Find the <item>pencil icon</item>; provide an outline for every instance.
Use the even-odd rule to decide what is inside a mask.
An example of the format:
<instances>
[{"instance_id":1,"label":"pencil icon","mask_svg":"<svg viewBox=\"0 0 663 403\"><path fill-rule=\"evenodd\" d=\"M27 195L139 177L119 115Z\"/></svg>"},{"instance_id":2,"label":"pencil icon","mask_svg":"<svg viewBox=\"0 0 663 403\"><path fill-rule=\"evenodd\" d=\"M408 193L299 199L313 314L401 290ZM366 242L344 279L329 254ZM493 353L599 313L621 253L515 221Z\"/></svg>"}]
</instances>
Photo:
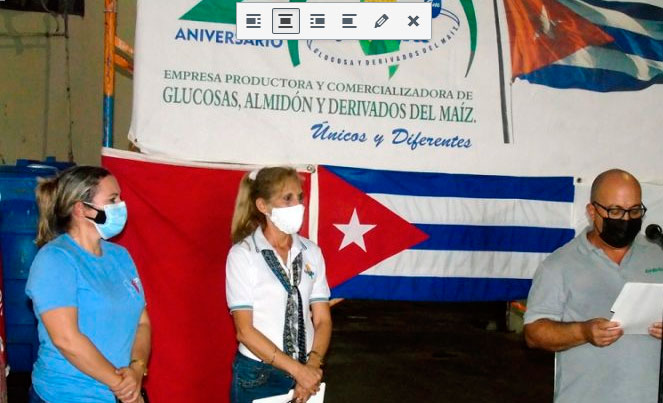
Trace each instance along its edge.
<instances>
[{"instance_id":1,"label":"pencil icon","mask_svg":"<svg viewBox=\"0 0 663 403\"><path fill-rule=\"evenodd\" d=\"M382 26L389 18L386 14L384 14L376 20L374 28L378 28Z\"/></svg>"}]
</instances>

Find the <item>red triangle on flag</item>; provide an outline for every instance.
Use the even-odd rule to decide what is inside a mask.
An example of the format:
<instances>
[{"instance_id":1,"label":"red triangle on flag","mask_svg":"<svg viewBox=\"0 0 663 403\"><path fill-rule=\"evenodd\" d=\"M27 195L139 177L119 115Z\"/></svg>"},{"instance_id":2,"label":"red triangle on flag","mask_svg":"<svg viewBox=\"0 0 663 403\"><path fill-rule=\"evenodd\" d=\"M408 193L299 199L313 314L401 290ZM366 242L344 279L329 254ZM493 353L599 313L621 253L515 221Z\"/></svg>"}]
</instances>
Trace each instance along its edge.
<instances>
[{"instance_id":1,"label":"red triangle on flag","mask_svg":"<svg viewBox=\"0 0 663 403\"><path fill-rule=\"evenodd\" d=\"M587 46L599 46L615 40L598 27L555 0L504 0L505 9L508 23L511 49L512 77L526 74L566 57Z\"/></svg>"},{"instance_id":2,"label":"red triangle on flag","mask_svg":"<svg viewBox=\"0 0 663 403\"><path fill-rule=\"evenodd\" d=\"M319 166L319 212L318 242L325 256L327 278L330 287L334 287L379 263L387 258L427 239L428 235L387 208L363 192L323 167Z\"/></svg>"}]
</instances>

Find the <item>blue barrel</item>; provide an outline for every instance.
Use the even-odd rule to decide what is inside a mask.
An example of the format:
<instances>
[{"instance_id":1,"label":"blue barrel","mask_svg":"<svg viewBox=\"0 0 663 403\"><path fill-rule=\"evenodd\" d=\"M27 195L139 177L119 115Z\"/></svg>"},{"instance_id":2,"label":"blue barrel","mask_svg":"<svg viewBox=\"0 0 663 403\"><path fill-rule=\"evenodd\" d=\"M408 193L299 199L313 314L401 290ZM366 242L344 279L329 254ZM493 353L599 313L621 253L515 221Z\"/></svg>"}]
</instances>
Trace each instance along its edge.
<instances>
[{"instance_id":1,"label":"blue barrel","mask_svg":"<svg viewBox=\"0 0 663 403\"><path fill-rule=\"evenodd\" d=\"M38 217L38 210L35 199L35 189L38 177L47 177L55 175L59 169L73 164L59 163L48 159L44 161L17 160L17 166L0 165L0 254L2 258L3 297L5 314L5 325L7 340L8 362L13 371L30 371L37 356L38 344L36 322L30 302L25 293L25 287L31 263L37 251L34 241L36 236Z\"/></svg>"}]
</instances>

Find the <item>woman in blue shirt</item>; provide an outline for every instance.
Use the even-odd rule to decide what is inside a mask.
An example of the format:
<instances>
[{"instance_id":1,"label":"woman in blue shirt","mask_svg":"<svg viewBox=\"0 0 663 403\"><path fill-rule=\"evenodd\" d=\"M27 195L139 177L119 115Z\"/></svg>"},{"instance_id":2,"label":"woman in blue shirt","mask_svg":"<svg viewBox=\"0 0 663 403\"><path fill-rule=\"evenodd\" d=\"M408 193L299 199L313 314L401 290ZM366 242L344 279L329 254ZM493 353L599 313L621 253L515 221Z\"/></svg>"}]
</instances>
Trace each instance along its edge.
<instances>
[{"instance_id":1,"label":"woman in blue shirt","mask_svg":"<svg viewBox=\"0 0 663 403\"><path fill-rule=\"evenodd\" d=\"M150 322L146 311L143 289L134 264L127 250L121 246L105 241L122 231L127 217L126 204L120 199L120 188L115 178L104 167L78 166L64 171L57 176L39 183L36 193L40 214L37 244L40 248L31 267L25 292L32 300L37 319L40 345L32 376L31 402L115 402L132 403L141 402L140 390L150 351Z\"/></svg>"}]
</instances>

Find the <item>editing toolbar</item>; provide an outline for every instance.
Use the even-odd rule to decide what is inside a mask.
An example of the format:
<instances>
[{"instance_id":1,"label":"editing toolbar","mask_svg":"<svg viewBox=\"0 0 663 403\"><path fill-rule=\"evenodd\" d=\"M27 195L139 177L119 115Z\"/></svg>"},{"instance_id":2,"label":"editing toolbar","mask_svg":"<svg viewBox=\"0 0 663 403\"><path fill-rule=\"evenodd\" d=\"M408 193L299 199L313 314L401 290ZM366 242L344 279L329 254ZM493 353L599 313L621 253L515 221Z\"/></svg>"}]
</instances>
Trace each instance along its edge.
<instances>
[{"instance_id":1,"label":"editing toolbar","mask_svg":"<svg viewBox=\"0 0 663 403\"><path fill-rule=\"evenodd\" d=\"M266 39L314 39L318 40L329 39L333 40L366 39L418 39L422 40L431 39L431 2L405 3L378 2L350 3L310 3L306 2L286 3L274 3L238 2L237 7L237 38L243 40Z\"/></svg>"}]
</instances>

